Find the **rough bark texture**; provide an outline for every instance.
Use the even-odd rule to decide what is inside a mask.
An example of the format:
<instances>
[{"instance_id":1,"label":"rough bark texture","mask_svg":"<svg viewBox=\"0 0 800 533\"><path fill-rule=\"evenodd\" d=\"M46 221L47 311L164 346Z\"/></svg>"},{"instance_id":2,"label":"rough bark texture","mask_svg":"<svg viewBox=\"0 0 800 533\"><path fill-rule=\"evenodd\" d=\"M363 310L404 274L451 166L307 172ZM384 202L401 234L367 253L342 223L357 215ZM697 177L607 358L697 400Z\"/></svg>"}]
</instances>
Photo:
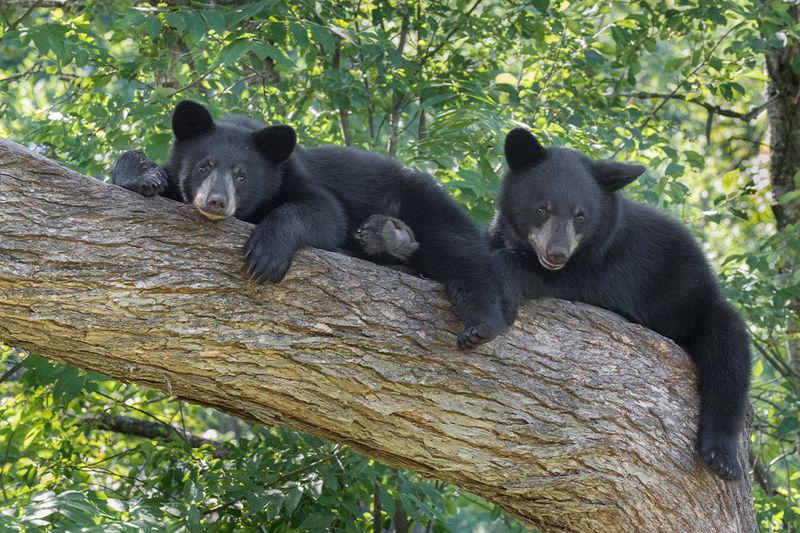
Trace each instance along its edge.
<instances>
[{"instance_id":1,"label":"rough bark texture","mask_svg":"<svg viewBox=\"0 0 800 533\"><path fill-rule=\"evenodd\" d=\"M782 204L778 201L787 194L800 189L800 181L796 181L795 176L800 176L800 73L794 71L793 65L800 59L800 42L793 38L784 48L770 48L766 54L770 93L781 96L768 114L771 150L770 161L770 173L773 202L772 209L775 216L778 232L785 232L800 222L800 197ZM786 345L789 366L796 375L800 375L800 298L791 298L787 303L788 308L786 333L788 338ZM794 274L799 266L795 255L785 259L783 271L790 275ZM765 474L761 485L768 494L773 488L766 470L756 468L757 472ZM800 4L788 8L788 15L800 24ZM800 428L795 434L795 446L800 448ZM760 474L757 479L762 479Z\"/></svg>"},{"instance_id":2,"label":"rough bark texture","mask_svg":"<svg viewBox=\"0 0 800 533\"><path fill-rule=\"evenodd\" d=\"M794 179L796 174L800 169L800 75L793 70L792 65L800 55L800 43L792 41L782 48L772 48L766 55L770 88L770 93L781 95L768 110L771 152L770 164L772 189L775 202L773 209L779 230L783 230L788 225L800 221L800 201L795 200L783 205L777 203L781 196L797 189ZM790 15L800 24L800 7L794 6L789 9Z\"/></svg>"},{"instance_id":3,"label":"rough bark texture","mask_svg":"<svg viewBox=\"0 0 800 533\"><path fill-rule=\"evenodd\" d=\"M0 140L0 339L39 354L267 424L279 423L347 444L386 463L410 468L427 476L451 482L494 501L525 522L544 531L756 531L749 478L732 484L714 477L698 461L693 449L698 401L695 372L687 356L672 343L609 312L579 304L544 299L527 305L513 330L481 349L466 354L453 349L459 324L438 284L337 254L308 249L298 254L286 279L276 286L255 285L242 278L242 246L252 227L239 221L208 222L190 208L161 198L148 199L67 170L12 143ZM747 462L744 438L740 458Z\"/></svg>"}]
</instances>

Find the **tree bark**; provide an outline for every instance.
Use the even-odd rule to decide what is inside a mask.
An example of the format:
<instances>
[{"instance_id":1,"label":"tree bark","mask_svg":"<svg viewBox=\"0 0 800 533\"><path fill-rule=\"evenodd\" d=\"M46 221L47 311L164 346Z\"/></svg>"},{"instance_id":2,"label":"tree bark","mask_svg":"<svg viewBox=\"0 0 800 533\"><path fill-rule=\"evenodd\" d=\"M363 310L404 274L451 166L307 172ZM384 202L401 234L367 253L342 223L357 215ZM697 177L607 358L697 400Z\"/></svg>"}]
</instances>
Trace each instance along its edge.
<instances>
[{"instance_id":1,"label":"tree bark","mask_svg":"<svg viewBox=\"0 0 800 533\"><path fill-rule=\"evenodd\" d=\"M794 71L793 66L800 58L800 42L792 39L782 48L770 48L766 55L770 94L780 94L780 99L768 111L771 153L770 158L770 173L773 202L772 208L778 232L786 232L789 227L800 222L800 198L795 198L787 202L779 203L779 199L800 189L800 184L795 178L800 175L800 74ZM800 340L796 337L800 332L798 321L800 314L800 299L793 298L787 303L791 313L789 317L786 331L789 337L787 344L789 364L796 373L800 374ZM788 14L795 22L800 23L800 6L795 5L788 8ZM788 259L783 270L792 275L798 268L794 259ZM796 440L800 443L800 431Z\"/></svg>"},{"instance_id":2,"label":"tree bark","mask_svg":"<svg viewBox=\"0 0 800 533\"><path fill-rule=\"evenodd\" d=\"M459 324L439 284L334 253L310 249L298 253L285 280L278 285L255 285L242 276L243 246L252 226L237 220L210 223L188 206L161 198L149 199L67 170L8 141L0 140L0 340L42 355L265 424L281 424L344 443L383 462L455 484L495 502L527 524L544 531L756 531L749 475L739 483L722 482L700 464L694 451L698 401L695 372L688 357L671 342L612 313L585 305L553 300L530 302L511 331L477 350L465 353L454 350ZM748 440L743 437L740 458L746 464Z\"/></svg>"}]
</instances>

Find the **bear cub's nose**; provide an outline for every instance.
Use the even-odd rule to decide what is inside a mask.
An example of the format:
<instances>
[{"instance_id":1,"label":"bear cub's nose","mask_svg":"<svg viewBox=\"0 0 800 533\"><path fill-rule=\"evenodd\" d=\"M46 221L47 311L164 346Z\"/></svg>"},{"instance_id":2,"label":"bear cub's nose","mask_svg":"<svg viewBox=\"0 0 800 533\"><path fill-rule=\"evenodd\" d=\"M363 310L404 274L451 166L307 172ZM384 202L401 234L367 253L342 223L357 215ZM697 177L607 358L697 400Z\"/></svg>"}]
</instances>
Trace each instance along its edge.
<instances>
[{"instance_id":1,"label":"bear cub's nose","mask_svg":"<svg viewBox=\"0 0 800 533\"><path fill-rule=\"evenodd\" d=\"M548 252L547 257L547 261L554 265L559 266L565 264L568 258L565 250L557 249L552 251Z\"/></svg>"},{"instance_id":2,"label":"bear cub's nose","mask_svg":"<svg viewBox=\"0 0 800 533\"><path fill-rule=\"evenodd\" d=\"M227 203L226 198L220 195L213 195L208 198L206 203L209 211L213 213L223 213L227 207Z\"/></svg>"}]
</instances>

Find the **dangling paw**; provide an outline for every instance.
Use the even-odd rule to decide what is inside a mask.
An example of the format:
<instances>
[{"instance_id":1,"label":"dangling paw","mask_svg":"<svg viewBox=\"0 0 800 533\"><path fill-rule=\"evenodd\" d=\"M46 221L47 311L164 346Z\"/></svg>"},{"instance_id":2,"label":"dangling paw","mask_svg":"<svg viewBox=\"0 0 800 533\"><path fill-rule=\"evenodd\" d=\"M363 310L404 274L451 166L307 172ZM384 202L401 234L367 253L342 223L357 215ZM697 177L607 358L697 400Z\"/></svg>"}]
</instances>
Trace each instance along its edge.
<instances>
[{"instance_id":1,"label":"dangling paw","mask_svg":"<svg viewBox=\"0 0 800 533\"><path fill-rule=\"evenodd\" d=\"M508 325L502 320L494 320L490 319L473 326L465 326L464 330L457 336L457 345L459 349L464 350L470 349L490 341L508 328Z\"/></svg>"},{"instance_id":2,"label":"dangling paw","mask_svg":"<svg viewBox=\"0 0 800 533\"><path fill-rule=\"evenodd\" d=\"M742 470L737 458L737 442L735 438L722 436L707 432L702 432L698 439L697 447L699 456L709 469L717 475L727 480L739 480L742 476Z\"/></svg>"},{"instance_id":3,"label":"dangling paw","mask_svg":"<svg viewBox=\"0 0 800 533\"><path fill-rule=\"evenodd\" d=\"M419 247L419 243L414 238L413 230L400 219L384 215L377 214L371 216L354 232L353 237L367 256L376 258L387 257L400 263L409 264L413 255Z\"/></svg>"}]
</instances>

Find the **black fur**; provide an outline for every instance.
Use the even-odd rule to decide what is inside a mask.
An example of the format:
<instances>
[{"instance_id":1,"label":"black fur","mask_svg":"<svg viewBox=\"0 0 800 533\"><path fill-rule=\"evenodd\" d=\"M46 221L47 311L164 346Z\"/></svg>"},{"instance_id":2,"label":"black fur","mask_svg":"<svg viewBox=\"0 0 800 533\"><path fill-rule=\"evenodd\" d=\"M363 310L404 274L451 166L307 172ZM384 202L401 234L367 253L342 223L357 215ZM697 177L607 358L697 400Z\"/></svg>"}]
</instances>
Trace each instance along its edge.
<instances>
[{"instance_id":1,"label":"black fur","mask_svg":"<svg viewBox=\"0 0 800 533\"><path fill-rule=\"evenodd\" d=\"M190 202L210 218L233 216L258 225L246 245L246 268L253 280L278 282L285 276L295 251L305 245L370 257L353 233L374 214L399 218L401 233L407 229L419 245L411 258L403 251L401 260L410 262L416 272L444 283L455 310L465 324L458 338L458 346L465 349L490 340L507 328L494 280L488 245L471 218L429 175L404 167L389 157L350 148L331 146L305 149L295 145L295 132L288 126L267 126L246 117L233 116L214 121L202 105L184 100L175 109L172 125L176 137L168 163L163 168L167 182L153 187L139 169L153 170L154 164L130 153L124 154L112 173L113 182L138 192L154 192L179 201ZM385 220L373 228L380 231ZM235 205L233 214L225 211Z\"/></svg>"},{"instance_id":2,"label":"black fur","mask_svg":"<svg viewBox=\"0 0 800 533\"><path fill-rule=\"evenodd\" d=\"M606 308L674 340L688 351L698 367L701 399L700 422L697 445L700 457L715 473L726 479L740 479L742 472L736 456L738 438L744 424L750 369L749 341L744 322L723 296L716 278L702 252L686 228L677 221L648 206L633 202L614 191L628 184L644 171L644 167L608 161L594 161L578 151L565 148L543 148L528 131L518 129L507 135L506 156L510 169L503 180L498 196L498 213L488 229L492 247L497 251L507 292L517 299L509 304L514 308L524 299L546 297L576 300ZM543 245L533 237L549 221L552 238ZM571 225L580 243L570 251L563 229Z\"/></svg>"},{"instance_id":3,"label":"black fur","mask_svg":"<svg viewBox=\"0 0 800 533\"><path fill-rule=\"evenodd\" d=\"M379 263L412 265L413 256L419 247L411 228L400 219L382 214L370 216L352 235L357 244L355 248L363 250L365 256L371 260Z\"/></svg>"}]
</instances>

